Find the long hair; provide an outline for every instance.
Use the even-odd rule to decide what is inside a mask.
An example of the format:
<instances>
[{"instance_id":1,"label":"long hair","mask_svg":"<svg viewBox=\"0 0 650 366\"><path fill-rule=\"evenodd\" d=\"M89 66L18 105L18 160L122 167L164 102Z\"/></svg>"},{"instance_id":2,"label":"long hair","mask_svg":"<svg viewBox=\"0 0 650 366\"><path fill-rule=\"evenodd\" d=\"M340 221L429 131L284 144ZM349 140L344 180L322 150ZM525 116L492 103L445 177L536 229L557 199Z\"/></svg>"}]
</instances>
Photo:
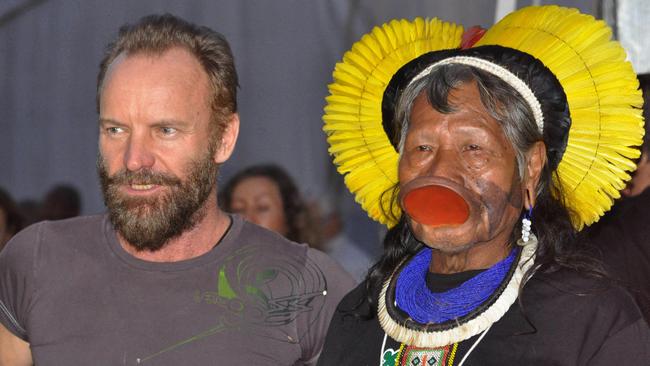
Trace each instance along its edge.
<instances>
[{"instance_id":1,"label":"long hair","mask_svg":"<svg viewBox=\"0 0 650 366\"><path fill-rule=\"evenodd\" d=\"M447 101L451 91L465 83L476 82L482 103L503 129L504 133L516 152L517 165L520 179L524 179L524 171L526 164L526 153L537 141L543 141L543 136L536 125L532 112L525 100L510 86L499 78L472 67L460 65L445 65L434 69L429 75L410 84L402 93L397 103L395 114L400 152L409 127L409 119L414 100L422 93L426 93L430 105L440 113L453 113L456 108ZM571 214L564 203L561 189L556 183L555 171L547 163L543 169L537 189L536 205L533 209L533 218L532 230L539 237L535 263L525 275L525 280L530 278L535 271L552 272L562 268L568 268L598 276L603 274L602 266L587 254L586 243L573 227L571 221ZM374 309L377 294L382 285L404 259L420 250L424 246L411 233L403 214L397 224L387 232L384 242L384 251L378 262L371 268L365 282L367 293L367 299ZM511 243L515 242L522 225L518 222L513 229L511 236ZM397 187L384 193L391 195L390 205L397 205L396 195ZM395 211L390 207L381 207L387 215Z\"/></svg>"}]
</instances>

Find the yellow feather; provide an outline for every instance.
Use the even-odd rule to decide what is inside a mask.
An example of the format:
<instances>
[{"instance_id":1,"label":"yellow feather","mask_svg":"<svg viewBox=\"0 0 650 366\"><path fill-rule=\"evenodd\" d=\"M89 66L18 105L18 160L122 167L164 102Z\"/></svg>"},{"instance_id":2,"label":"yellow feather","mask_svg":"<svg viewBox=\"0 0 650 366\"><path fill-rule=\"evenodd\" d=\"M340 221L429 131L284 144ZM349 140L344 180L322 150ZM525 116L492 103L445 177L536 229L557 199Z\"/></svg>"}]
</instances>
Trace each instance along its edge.
<instances>
[{"instance_id":1,"label":"yellow feather","mask_svg":"<svg viewBox=\"0 0 650 366\"><path fill-rule=\"evenodd\" d=\"M381 102L384 90L395 72L405 63L427 52L459 47L463 31L462 27L435 19L429 20L418 18L411 22L404 20L391 22L380 27L374 27L370 33L365 35L344 54L342 62L337 64L333 73L334 82L328 86L330 94L326 99L327 104L324 109L323 130L328 135L329 151L339 172L345 175L346 184L355 197L372 218L391 227L396 223L380 209L382 193L395 185L397 181L397 167L398 155L386 136L381 121ZM395 215L399 217L400 211L396 209Z\"/></svg>"},{"instance_id":2,"label":"yellow feather","mask_svg":"<svg viewBox=\"0 0 650 366\"><path fill-rule=\"evenodd\" d=\"M594 222L605 210L609 209L635 166L633 159L639 156L637 147L642 141L644 123L640 111L642 100L637 80L621 46L611 39L611 32L605 23L571 9L554 6L523 8L508 15L489 30L477 45L496 44L526 52L541 60L558 78L566 94L572 120L567 147L554 179L563 187L575 227L579 229ZM397 154L385 135L381 122L381 105L384 89L394 73L405 63L426 52L459 47L463 27L436 19L426 20L418 18L411 22L404 20L394 21L375 28L352 47L335 68L323 120L323 130L328 136L329 150L350 191L371 217L392 227L394 220L382 212L381 205L390 206L390 197L383 196L397 181Z\"/></svg>"}]
</instances>

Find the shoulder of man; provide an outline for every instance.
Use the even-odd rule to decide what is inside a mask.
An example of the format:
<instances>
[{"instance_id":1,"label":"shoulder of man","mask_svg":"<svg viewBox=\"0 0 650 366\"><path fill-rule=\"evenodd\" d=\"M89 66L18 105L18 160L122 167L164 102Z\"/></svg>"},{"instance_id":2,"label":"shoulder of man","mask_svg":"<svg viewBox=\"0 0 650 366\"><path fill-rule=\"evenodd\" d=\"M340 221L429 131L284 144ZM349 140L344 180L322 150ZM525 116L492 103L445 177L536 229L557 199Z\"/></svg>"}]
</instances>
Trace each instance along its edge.
<instances>
[{"instance_id":1,"label":"shoulder of man","mask_svg":"<svg viewBox=\"0 0 650 366\"><path fill-rule=\"evenodd\" d=\"M574 307L584 304L589 304L594 305L607 304L606 307L614 309L622 309L627 312L634 313L636 309L633 298L624 288L611 279L606 277L599 277L587 275L570 269L562 269L547 273L536 273L524 287L524 299L529 296L536 297L542 297L551 301L570 301L574 303Z\"/></svg>"},{"instance_id":2,"label":"shoulder of man","mask_svg":"<svg viewBox=\"0 0 650 366\"><path fill-rule=\"evenodd\" d=\"M39 277L39 270L55 267L64 271L71 255L77 254L74 248L75 244L83 241L82 231L84 226L91 226L96 230L101 227L101 216L80 218L60 221L46 221L37 223L28 227L17 234L10 240L0 254L0 320L4 326L21 339L28 341L28 336L26 330L27 319L34 293L39 286L37 282ZM46 275L39 278L47 278Z\"/></svg>"},{"instance_id":3,"label":"shoulder of man","mask_svg":"<svg viewBox=\"0 0 650 366\"><path fill-rule=\"evenodd\" d=\"M244 221L241 234L238 240L240 240L239 247L254 246L260 250L260 254L265 253L273 257L279 255L279 257L290 261L296 261L306 270L316 270L324 275L328 286L343 291L342 296L354 287L355 281L351 275L337 262L322 251L312 248L304 243L297 243L289 240L279 234L256 225Z\"/></svg>"},{"instance_id":4,"label":"shoulder of man","mask_svg":"<svg viewBox=\"0 0 650 366\"><path fill-rule=\"evenodd\" d=\"M76 251L80 246L80 244L86 243L90 238L96 240L104 234L104 229L105 215L95 215L91 216L82 216L68 219L52 221L42 221L29 226L14 236L7 244L7 249L8 255L26 255L37 250L40 257L51 248L54 251L50 254L58 253L65 254L67 248Z\"/></svg>"},{"instance_id":5,"label":"shoulder of man","mask_svg":"<svg viewBox=\"0 0 650 366\"><path fill-rule=\"evenodd\" d=\"M643 322L643 317L638 306L629 292L611 279L591 277L574 271L562 269L551 273L537 274L524 286L523 303L526 314L530 308L532 314L539 314L540 323L554 324L564 327L568 324L561 324L565 318L572 328L579 329L576 325L582 323L581 327L592 335L606 338L638 322Z\"/></svg>"}]
</instances>

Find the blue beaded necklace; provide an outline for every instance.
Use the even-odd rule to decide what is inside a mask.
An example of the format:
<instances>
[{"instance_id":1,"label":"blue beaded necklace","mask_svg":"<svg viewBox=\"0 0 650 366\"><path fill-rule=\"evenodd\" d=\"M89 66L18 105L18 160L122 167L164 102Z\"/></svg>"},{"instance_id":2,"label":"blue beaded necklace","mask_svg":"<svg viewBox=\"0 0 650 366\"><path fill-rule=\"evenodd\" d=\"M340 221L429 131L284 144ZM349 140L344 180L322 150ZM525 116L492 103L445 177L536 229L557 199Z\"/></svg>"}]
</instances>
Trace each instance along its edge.
<instances>
[{"instance_id":1,"label":"blue beaded necklace","mask_svg":"<svg viewBox=\"0 0 650 366\"><path fill-rule=\"evenodd\" d=\"M494 293L506 276L518 252L517 248L513 248L508 257L453 289L439 293L431 292L425 283L431 257L431 248L425 247L412 258L404 267L398 277L395 289L395 295L396 305L414 320L422 324L433 323L442 323L459 318L466 315L483 303Z\"/></svg>"}]
</instances>

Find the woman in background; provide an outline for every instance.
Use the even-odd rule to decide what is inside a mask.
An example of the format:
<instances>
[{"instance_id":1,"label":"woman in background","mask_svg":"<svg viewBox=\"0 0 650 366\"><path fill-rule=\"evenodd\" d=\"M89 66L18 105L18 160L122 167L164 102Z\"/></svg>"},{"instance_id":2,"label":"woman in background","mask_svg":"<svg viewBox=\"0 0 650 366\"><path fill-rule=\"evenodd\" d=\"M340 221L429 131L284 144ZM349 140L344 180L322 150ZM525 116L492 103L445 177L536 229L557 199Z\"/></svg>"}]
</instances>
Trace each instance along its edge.
<instances>
[{"instance_id":1,"label":"woman in background","mask_svg":"<svg viewBox=\"0 0 650 366\"><path fill-rule=\"evenodd\" d=\"M251 166L235 174L226 184L220 193L219 202L226 211L242 215L246 220L278 233L295 242L306 243L313 247L317 247L322 243L313 216L294 182L285 170L275 164L264 164Z\"/></svg>"}]
</instances>

